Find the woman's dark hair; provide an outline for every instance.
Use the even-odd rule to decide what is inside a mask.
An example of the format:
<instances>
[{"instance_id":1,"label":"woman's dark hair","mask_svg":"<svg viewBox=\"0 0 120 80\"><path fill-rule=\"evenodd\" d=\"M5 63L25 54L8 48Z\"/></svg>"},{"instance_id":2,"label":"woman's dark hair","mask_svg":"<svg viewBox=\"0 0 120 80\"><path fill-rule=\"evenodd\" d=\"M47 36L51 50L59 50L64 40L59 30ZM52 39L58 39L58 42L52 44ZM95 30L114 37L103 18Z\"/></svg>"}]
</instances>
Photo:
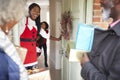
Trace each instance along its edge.
<instances>
[{"instance_id":1,"label":"woman's dark hair","mask_svg":"<svg viewBox=\"0 0 120 80\"><path fill-rule=\"evenodd\" d=\"M45 26L45 30L49 28L49 26L47 22L46 21L42 21L44 22L41 22L41 25L44 23L46 27Z\"/></svg>"},{"instance_id":2,"label":"woman's dark hair","mask_svg":"<svg viewBox=\"0 0 120 80\"><path fill-rule=\"evenodd\" d=\"M37 36L39 33L41 28L40 23L40 14L35 20L35 21L38 31ZM31 9L35 8L33 7L38 7L40 11L40 9L41 9L39 5L35 3L32 3L29 7L29 11L30 13Z\"/></svg>"},{"instance_id":3,"label":"woman's dark hair","mask_svg":"<svg viewBox=\"0 0 120 80\"><path fill-rule=\"evenodd\" d=\"M40 14L35 20L36 25L38 30L37 35L39 34L41 28L40 21Z\"/></svg>"},{"instance_id":4,"label":"woman's dark hair","mask_svg":"<svg viewBox=\"0 0 120 80\"><path fill-rule=\"evenodd\" d=\"M29 7L29 12L35 7L39 7L37 8L41 9L39 5L35 3L32 3Z\"/></svg>"}]
</instances>

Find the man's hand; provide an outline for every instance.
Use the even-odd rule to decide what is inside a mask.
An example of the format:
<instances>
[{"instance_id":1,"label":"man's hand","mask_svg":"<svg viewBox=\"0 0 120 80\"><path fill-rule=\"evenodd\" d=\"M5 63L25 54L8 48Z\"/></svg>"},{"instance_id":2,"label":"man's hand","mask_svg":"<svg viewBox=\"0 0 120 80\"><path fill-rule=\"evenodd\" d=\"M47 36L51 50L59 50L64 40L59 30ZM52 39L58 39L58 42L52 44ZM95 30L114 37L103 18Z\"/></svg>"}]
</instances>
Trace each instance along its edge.
<instances>
[{"instance_id":1,"label":"man's hand","mask_svg":"<svg viewBox=\"0 0 120 80\"><path fill-rule=\"evenodd\" d=\"M82 58L81 61L81 67L85 62L89 62L90 61L88 56L87 53L84 53Z\"/></svg>"}]
</instances>

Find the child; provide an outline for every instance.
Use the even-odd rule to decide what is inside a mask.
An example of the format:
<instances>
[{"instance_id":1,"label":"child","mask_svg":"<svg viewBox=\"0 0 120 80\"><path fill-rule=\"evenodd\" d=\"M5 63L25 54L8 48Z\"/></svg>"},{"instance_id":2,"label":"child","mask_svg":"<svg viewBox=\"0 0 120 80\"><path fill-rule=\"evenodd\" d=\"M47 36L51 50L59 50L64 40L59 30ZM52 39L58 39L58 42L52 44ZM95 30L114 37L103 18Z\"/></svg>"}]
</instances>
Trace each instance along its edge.
<instances>
[{"instance_id":1,"label":"child","mask_svg":"<svg viewBox=\"0 0 120 80\"><path fill-rule=\"evenodd\" d=\"M49 26L47 22L43 21L42 23L41 21L41 29L40 34L37 41L37 46L41 49L43 46L44 54L44 59L45 63L44 61L45 67L48 67L47 60L47 44L46 46L47 38L49 38L51 39L49 40L53 40L57 41L61 40L61 34L59 38L56 38L50 35L50 37L49 36L48 32L48 28ZM38 58L41 54L41 52L37 53L37 54Z\"/></svg>"}]
</instances>

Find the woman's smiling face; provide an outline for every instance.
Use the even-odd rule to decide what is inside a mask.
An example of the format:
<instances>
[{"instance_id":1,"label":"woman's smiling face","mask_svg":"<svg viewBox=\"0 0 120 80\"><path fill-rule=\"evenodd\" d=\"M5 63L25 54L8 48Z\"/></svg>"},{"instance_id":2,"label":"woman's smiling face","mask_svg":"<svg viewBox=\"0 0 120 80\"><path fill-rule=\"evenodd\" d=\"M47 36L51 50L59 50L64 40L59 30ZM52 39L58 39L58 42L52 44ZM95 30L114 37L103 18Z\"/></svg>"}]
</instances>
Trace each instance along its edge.
<instances>
[{"instance_id":1,"label":"woman's smiling face","mask_svg":"<svg viewBox=\"0 0 120 80\"><path fill-rule=\"evenodd\" d=\"M32 20L35 20L40 14L40 8L36 6L34 7L30 10L30 16Z\"/></svg>"}]
</instances>

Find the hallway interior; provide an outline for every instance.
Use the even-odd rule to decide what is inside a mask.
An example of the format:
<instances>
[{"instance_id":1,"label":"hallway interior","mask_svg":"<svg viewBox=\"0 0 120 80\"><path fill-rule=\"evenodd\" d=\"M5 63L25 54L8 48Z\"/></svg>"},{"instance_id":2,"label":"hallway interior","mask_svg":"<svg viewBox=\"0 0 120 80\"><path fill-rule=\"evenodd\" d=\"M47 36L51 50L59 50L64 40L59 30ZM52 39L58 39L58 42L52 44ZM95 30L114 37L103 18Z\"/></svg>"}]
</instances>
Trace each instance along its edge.
<instances>
[{"instance_id":1,"label":"hallway interior","mask_svg":"<svg viewBox=\"0 0 120 80\"><path fill-rule=\"evenodd\" d=\"M61 70L55 69L55 65L56 63L51 62L54 61L56 62L54 58L56 58L56 54L54 54L59 52L54 51L50 48L52 48L55 49L53 48L57 46L53 46L57 43L54 43L54 40L50 45L49 42L50 42L48 38L47 43L48 41L47 45L48 49L47 47L48 51L47 49L48 57L48 66L50 67L46 68L45 69L44 62L44 53L42 53L40 57L38 59L38 64L40 70L42 70L38 73L32 74L31 77L32 79L29 80L61 80ZM51 33L53 36L58 36L59 35L58 32L61 32L59 31L58 31L57 30L57 35L55 33L57 29L58 27L58 30L59 30L59 26L60 24L59 25L60 18L59 21L57 21L57 28L54 25L51 26L52 23L55 23L54 19L55 21L55 18L53 18L55 15L51 15L54 14L53 12L55 12L55 9L58 8L59 8L59 12L57 11L58 13L55 14L58 14L59 13L60 14L61 13L60 10L61 11L59 7L53 7L52 6L56 4L54 4L56 0L55 1L51 1L51 2L50 4L50 0L26 0L27 2L27 6L34 2L35 3L39 4L41 8L40 16L41 20L42 21L40 22L45 21L49 24L50 28L49 26L50 32L51 30L53 31L48 33ZM51 22L50 16L52 16L52 20L53 22ZM39 76L39 78L35 79L36 78L33 78L37 76ZM51 51L52 51L54 52L51 52L48 50L51 49ZM49 59L49 55L50 57L51 58L52 60ZM50 12L51 10L52 14L50 14ZM52 53L51 56L50 55L49 53ZM53 9L49 8L52 7ZM59 1L60 0L56 1L59 2ZM59 47L56 48L59 49ZM59 44L58 42L57 45ZM57 19L57 16L56 17Z\"/></svg>"}]
</instances>

